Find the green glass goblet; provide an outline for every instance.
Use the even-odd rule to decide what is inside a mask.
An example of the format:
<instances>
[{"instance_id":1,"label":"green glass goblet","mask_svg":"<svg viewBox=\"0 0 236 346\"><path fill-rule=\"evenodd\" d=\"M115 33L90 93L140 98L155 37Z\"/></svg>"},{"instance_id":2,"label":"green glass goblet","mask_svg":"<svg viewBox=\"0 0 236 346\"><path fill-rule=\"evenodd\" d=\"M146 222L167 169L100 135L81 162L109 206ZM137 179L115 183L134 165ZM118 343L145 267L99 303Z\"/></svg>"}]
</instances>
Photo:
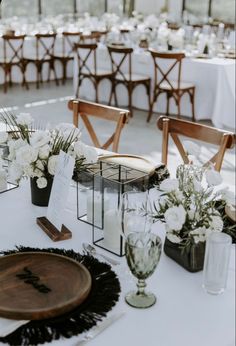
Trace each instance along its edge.
<instances>
[{"instance_id":1,"label":"green glass goblet","mask_svg":"<svg viewBox=\"0 0 236 346\"><path fill-rule=\"evenodd\" d=\"M160 237L152 233L137 232L131 233L127 236L125 244L125 250L127 263L133 275L138 279L137 286L137 291L133 291L128 293L125 298L126 301L130 306L138 308L147 308L155 304L156 298L154 294L145 291L146 284L145 280L152 275L156 268L159 262L161 253L162 243Z\"/></svg>"}]
</instances>

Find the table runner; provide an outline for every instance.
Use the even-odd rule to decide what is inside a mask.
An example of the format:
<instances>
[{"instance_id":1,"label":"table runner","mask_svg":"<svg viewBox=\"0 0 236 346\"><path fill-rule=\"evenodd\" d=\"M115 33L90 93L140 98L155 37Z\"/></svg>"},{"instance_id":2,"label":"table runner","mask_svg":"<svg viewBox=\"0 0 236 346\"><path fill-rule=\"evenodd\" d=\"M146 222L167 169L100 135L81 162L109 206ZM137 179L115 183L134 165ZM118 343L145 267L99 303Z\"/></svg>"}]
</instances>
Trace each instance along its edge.
<instances>
[{"instance_id":1,"label":"table runner","mask_svg":"<svg viewBox=\"0 0 236 346\"><path fill-rule=\"evenodd\" d=\"M120 284L116 275L108 264L99 262L96 258L86 255L82 255L72 250L68 250L55 248L49 248L43 249L28 247L18 246L14 249L0 252L1 255L7 255L19 252L30 252L34 251L41 252L48 252L69 257L83 264L90 272L92 279L92 289L87 299L79 306L75 309L65 314L54 318L43 320L32 321L18 329L4 338L0 338L0 342L7 343L11 345L36 345L58 339L61 337L68 338L82 333L88 330L97 324L113 307L119 299L120 289Z\"/></svg>"}]
</instances>

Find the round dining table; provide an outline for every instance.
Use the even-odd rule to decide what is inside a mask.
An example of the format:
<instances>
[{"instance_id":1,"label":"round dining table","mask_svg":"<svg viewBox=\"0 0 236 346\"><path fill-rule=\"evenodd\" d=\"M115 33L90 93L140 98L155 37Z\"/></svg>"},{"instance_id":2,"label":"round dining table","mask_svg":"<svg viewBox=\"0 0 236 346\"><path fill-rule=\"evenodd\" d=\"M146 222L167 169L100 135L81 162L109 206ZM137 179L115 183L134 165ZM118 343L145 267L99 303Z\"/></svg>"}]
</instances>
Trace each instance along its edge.
<instances>
[{"instance_id":1,"label":"round dining table","mask_svg":"<svg viewBox=\"0 0 236 346\"><path fill-rule=\"evenodd\" d=\"M138 309L130 307L125 301L125 294L135 287L135 279L128 273L125 258L118 257L100 249L106 255L118 260L121 264L111 267L117 274L121 284L121 294L118 302L108 315L124 311L123 317L113 323L88 343L89 346L126 346L130 345L143 346L235 346L235 245L232 245L228 276L227 287L224 293L219 295L213 295L206 293L202 287L203 272L191 273L184 269L162 252L160 261L154 273L147 281L147 289L156 294L157 300L155 305L146 309ZM31 201L29 180L22 180L19 187L0 194L0 250L10 250L20 245L41 248L57 248L70 249L82 253L82 242L92 243L92 231L91 226L77 219L76 189L75 185L71 184L69 195L63 217L63 223L72 233L72 238L64 241L54 242L48 237L36 223L36 217L46 216L47 208L34 206ZM69 339L62 338L47 344L69 346L80 345L81 336L74 336ZM158 234L164 242L165 234L164 225L158 222L153 225L152 232Z\"/></svg>"}]
</instances>

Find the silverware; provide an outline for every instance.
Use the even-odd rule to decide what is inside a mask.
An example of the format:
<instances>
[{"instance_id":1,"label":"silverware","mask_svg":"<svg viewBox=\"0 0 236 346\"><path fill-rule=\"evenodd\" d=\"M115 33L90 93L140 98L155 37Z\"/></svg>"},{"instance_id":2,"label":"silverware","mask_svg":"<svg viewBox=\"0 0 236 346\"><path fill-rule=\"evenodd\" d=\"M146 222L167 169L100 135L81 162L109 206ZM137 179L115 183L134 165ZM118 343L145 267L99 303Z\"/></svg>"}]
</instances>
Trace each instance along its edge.
<instances>
[{"instance_id":1,"label":"silverware","mask_svg":"<svg viewBox=\"0 0 236 346\"><path fill-rule=\"evenodd\" d=\"M100 253L97 252L95 248L95 247L90 244L86 243L83 243L82 245L84 250L89 254L93 255L94 256L99 256L106 260L108 262L113 265L117 265L121 263L120 262Z\"/></svg>"},{"instance_id":2,"label":"silverware","mask_svg":"<svg viewBox=\"0 0 236 346\"><path fill-rule=\"evenodd\" d=\"M89 332L87 332L84 336L75 346L82 346L86 344L89 341L94 338L101 333L112 324L123 316L124 316L125 312L118 312L120 313L116 313L110 316L96 326L92 328Z\"/></svg>"}]
</instances>

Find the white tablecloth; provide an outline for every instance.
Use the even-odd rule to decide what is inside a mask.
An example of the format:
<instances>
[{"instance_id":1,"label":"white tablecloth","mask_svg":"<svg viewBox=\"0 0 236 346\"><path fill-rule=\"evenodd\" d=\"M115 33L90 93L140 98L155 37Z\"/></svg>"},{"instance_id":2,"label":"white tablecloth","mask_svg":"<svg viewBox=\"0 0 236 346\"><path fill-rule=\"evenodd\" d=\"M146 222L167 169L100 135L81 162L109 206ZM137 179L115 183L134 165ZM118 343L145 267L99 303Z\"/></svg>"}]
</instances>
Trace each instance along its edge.
<instances>
[{"instance_id":1,"label":"white tablecloth","mask_svg":"<svg viewBox=\"0 0 236 346\"><path fill-rule=\"evenodd\" d=\"M115 311L122 310L126 312L125 316L88 343L92 346L122 346L132 345L141 346L145 345L152 346L233 346L235 339L235 260L234 255L236 247L232 246L232 250L227 289L222 295L216 296L207 294L201 287L202 277L202 272L196 273L189 273L169 258L163 253L157 269L148 282L148 288L155 293L158 299L157 303L151 308L144 310L135 309L128 306L124 301L124 294L133 286L121 277L122 291L119 302L113 310ZM54 244L36 224L36 217L46 215L46 209L31 205L29 183L25 181L20 188L0 194L0 250L13 248L17 245L23 245L43 248L50 247L59 247L81 251L83 241L90 242L92 236L90 226L77 220L75 211L76 207L76 201L75 188L71 188L69 199L65 213L64 223L73 233L72 239ZM61 339L52 343L54 345L76 345L78 336L67 340ZM162 225L156 224L153 231L159 233L164 239L164 229Z\"/></svg>"},{"instance_id":2,"label":"white tablecloth","mask_svg":"<svg viewBox=\"0 0 236 346\"><path fill-rule=\"evenodd\" d=\"M211 119L214 125L220 128L224 127L235 129L235 61L231 59L223 59L219 58L207 59L199 59L185 58L183 62L182 71L182 80L186 82L190 82L196 85L195 106L196 120ZM148 52L139 51L135 51L133 58L133 73L150 76L153 84L154 78L154 68L152 58ZM140 86L135 89L133 96L133 105L138 108L148 110L148 104L145 87ZM95 95L94 88L91 82L84 80L80 92L80 97L95 100ZM110 64L109 57L105 47L98 49L98 64L100 69L110 69ZM101 102L108 102L110 93L110 82L105 80L100 83L99 92L99 98ZM187 94L183 96L181 103L181 114L191 117L191 105ZM124 106L128 104L127 89L120 85L117 92L119 105ZM166 112L166 95L161 95L154 107L154 111L162 112ZM78 68L77 58L75 56L74 73L74 91L76 93ZM176 114L177 108L172 99L171 103L170 112Z\"/></svg>"}]
</instances>

